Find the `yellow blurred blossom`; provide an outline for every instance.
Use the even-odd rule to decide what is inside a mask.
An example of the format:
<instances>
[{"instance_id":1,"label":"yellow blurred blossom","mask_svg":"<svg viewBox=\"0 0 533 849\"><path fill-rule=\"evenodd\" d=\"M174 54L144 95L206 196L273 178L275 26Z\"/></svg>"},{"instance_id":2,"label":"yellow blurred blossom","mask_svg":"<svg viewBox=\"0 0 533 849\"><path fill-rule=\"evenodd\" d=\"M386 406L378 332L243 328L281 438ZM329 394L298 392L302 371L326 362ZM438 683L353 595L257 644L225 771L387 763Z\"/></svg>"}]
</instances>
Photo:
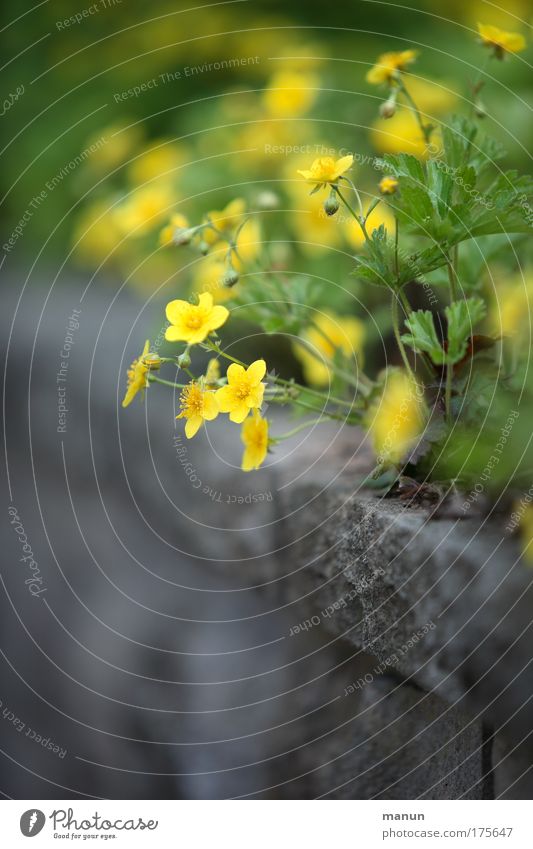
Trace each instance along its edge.
<instances>
[{"instance_id":1,"label":"yellow blurred blossom","mask_svg":"<svg viewBox=\"0 0 533 849\"><path fill-rule=\"evenodd\" d=\"M202 232L202 238L209 246L219 242L221 237L221 233L228 234L235 230L239 225L246 210L246 201L241 198L236 198L229 203L224 209L220 211L216 210L208 212L204 218L204 222L210 222L216 229L207 226Z\"/></svg>"},{"instance_id":2,"label":"yellow blurred blossom","mask_svg":"<svg viewBox=\"0 0 533 849\"><path fill-rule=\"evenodd\" d=\"M340 351L348 359L357 359L361 362L365 337L365 328L363 322L355 317L341 317L331 313L319 313L314 320L314 326L309 327L302 335L302 342L295 342L293 347L295 355L302 365L306 381L310 384L318 387L325 386L330 382L331 372L327 361L334 361L336 352Z\"/></svg>"},{"instance_id":3,"label":"yellow blurred blossom","mask_svg":"<svg viewBox=\"0 0 533 849\"><path fill-rule=\"evenodd\" d=\"M257 217L253 217L248 219L239 231L236 240L236 245L237 253L233 252L232 259L236 268L241 269L243 263L249 262L256 258L261 248L261 229L259 221Z\"/></svg>"},{"instance_id":4,"label":"yellow blurred blossom","mask_svg":"<svg viewBox=\"0 0 533 849\"><path fill-rule=\"evenodd\" d=\"M491 332L497 335L510 336L527 335L531 333L531 318L533 314L533 278L524 280L520 277L498 285L492 297L488 319Z\"/></svg>"},{"instance_id":5,"label":"yellow blurred blossom","mask_svg":"<svg viewBox=\"0 0 533 849\"><path fill-rule=\"evenodd\" d=\"M379 56L377 62L367 73L366 78L367 82L373 84L392 83L398 76L399 72L406 70L416 59L418 54L416 50L409 49L404 51L394 52L387 52Z\"/></svg>"},{"instance_id":6,"label":"yellow blurred blossom","mask_svg":"<svg viewBox=\"0 0 533 849\"><path fill-rule=\"evenodd\" d=\"M146 340L143 350L140 356L133 361L127 373L127 390L124 398L121 404L124 408L128 406L139 392L143 395L148 383L147 377L150 370L159 368L161 361L157 355L150 355L149 352L150 345L149 340Z\"/></svg>"},{"instance_id":7,"label":"yellow blurred blossom","mask_svg":"<svg viewBox=\"0 0 533 849\"><path fill-rule=\"evenodd\" d=\"M367 232L370 236L374 230L384 225L390 234L394 226L394 215L386 204L380 204L367 215L365 224ZM352 247L359 249L364 245L365 239L360 226L351 216L345 216L343 220L343 230L346 238Z\"/></svg>"},{"instance_id":8,"label":"yellow blurred blossom","mask_svg":"<svg viewBox=\"0 0 533 849\"><path fill-rule=\"evenodd\" d=\"M252 409L260 409L266 384L261 382L266 372L266 363L262 359L254 362L246 369L236 363L232 363L227 370L227 385L217 390L216 399L220 412L228 413L231 421L237 423L242 423Z\"/></svg>"},{"instance_id":9,"label":"yellow blurred blossom","mask_svg":"<svg viewBox=\"0 0 533 849\"><path fill-rule=\"evenodd\" d=\"M231 289L224 286L222 282L228 266L226 260L228 249L227 244L221 242L213 246L208 256L204 257L197 262L194 267L193 278L192 282L193 288L196 292L210 292L215 303L225 301L231 297Z\"/></svg>"},{"instance_id":10,"label":"yellow blurred blossom","mask_svg":"<svg viewBox=\"0 0 533 849\"><path fill-rule=\"evenodd\" d=\"M426 112L430 116L434 116L448 111L454 107L458 99L458 95L452 87L458 83L440 80L438 81L425 78L410 76L408 83L408 89L409 93L419 109L422 113ZM397 98L406 103L401 92Z\"/></svg>"},{"instance_id":11,"label":"yellow blurred blossom","mask_svg":"<svg viewBox=\"0 0 533 849\"><path fill-rule=\"evenodd\" d=\"M199 295L197 306L185 300L174 300L168 303L166 309L166 316L170 324L165 333L165 338L170 342L183 341L191 345L203 342L210 333L223 325L229 316L228 309L220 305L214 305L211 293L205 292Z\"/></svg>"},{"instance_id":12,"label":"yellow blurred blossom","mask_svg":"<svg viewBox=\"0 0 533 849\"><path fill-rule=\"evenodd\" d=\"M318 194L310 195L307 185L302 182L287 185L291 198L292 209L289 216L289 221L291 228L298 240L300 249L305 253L313 255L322 253L341 244L341 233L335 219L327 216L324 210L323 203Z\"/></svg>"},{"instance_id":13,"label":"yellow blurred blossom","mask_svg":"<svg viewBox=\"0 0 533 849\"><path fill-rule=\"evenodd\" d=\"M184 153L174 144L164 139L160 139L149 146L137 157L132 160L128 170L128 176L133 185L142 185L157 179L171 180L175 176L174 171L182 165L185 159Z\"/></svg>"},{"instance_id":14,"label":"yellow blurred blossom","mask_svg":"<svg viewBox=\"0 0 533 849\"><path fill-rule=\"evenodd\" d=\"M306 181L317 185L332 184L337 183L341 175L351 168L354 159L353 155L346 155L336 160L330 156L325 156L315 159L311 165L310 169L300 170L297 171Z\"/></svg>"},{"instance_id":15,"label":"yellow blurred blossom","mask_svg":"<svg viewBox=\"0 0 533 849\"><path fill-rule=\"evenodd\" d=\"M389 176L384 176L379 183L379 189L382 194L387 195L391 195L395 193L399 185L398 181L395 177Z\"/></svg>"},{"instance_id":16,"label":"yellow blurred blossom","mask_svg":"<svg viewBox=\"0 0 533 849\"><path fill-rule=\"evenodd\" d=\"M420 386L402 370L388 370L382 394L370 407L367 414L366 423L379 464L398 464L404 459L423 431L427 420L427 409Z\"/></svg>"},{"instance_id":17,"label":"yellow blurred blossom","mask_svg":"<svg viewBox=\"0 0 533 849\"><path fill-rule=\"evenodd\" d=\"M284 71L275 74L270 80L262 98L267 113L275 118L294 117L305 113L313 104L316 98L318 81L314 75Z\"/></svg>"},{"instance_id":18,"label":"yellow blurred blossom","mask_svg":"<svg viewBox=\"0 0 533 849\"><path fill-rule=\"evenodd\" d=\"M433 138L430 145L425 141L424 136L416 119L411 111L401 107L391 119L379 119L372 125L370 134L373 145L380 153L409 153L420 158L424 158L429 155L435 155L438 149L436 145L437 143Z\"/></svg>"},{"instance_id":19,"label":"yellow blurred blossom","mask_svg":"<svg viewBox=\"0 0 533 849\"><path fill-rule=\"evenodd\" d=\"M87 161L92 169L101 173L107 172L125 162L137 147L142 137L142 132L139 126L126 126L121 123L115 123L103 128L97 135L95 134L87 140L86 149L92 149Z\"/></svg>"},{"instance_id":20,"label":"yellow blurred blossom","mask_svg":"<svg viewBox=\"0 0 533 849\"><path fill-rule=\"evenodd\" d=\"M171 205L173 198L169 188L160 184L153 184L139 189L135 191L115 209L114 218L118 227L124 235L135 237L143 236L159 224Z\"/></svg>"},{"instance_id":21,"label":"yellow blurred blossom","mask_svg":"<svg viewBox=\"0 0 533 849\"><path fill-rule=\"evenodd\" d=\"M101 262L114 258L122 240L122 235L118 229L114 217L114 212L105 202L97 202L87 207L81 214L77 221L73 235L73 242L78 260L93 266Z\"/></svg>"},{"instance_id":22,"label":"yellow blurred blossom","mask_svg":"<svg viewBox=\"0 0 533 849\"><path fill-rule=\"evenodd\" d=\"M502 59L506 52L515 53L520 52L526 48L526 42L524 36L520 33L504 31L495 26L486 24L478 23L478 31L483 45L493 49L496 57Z\"/></svg>"},{"instance_id":23,"label":"yellow blurred blossom","mask_svg":"<svg viewBox=\"0 0 533 849\"><path fill-rule=\"evenodd\" d=\"M208 361L205 376L205 383L207 386L211 386L215 385L220 378L220 364L218 359L213 358Z\"/></svg>"},{"instance_id":24,"label":"yellow blurred blossom","mask_svg":"<svg viewBox=\"0 0 533 849\"><path fill-rule=\"evenodd\" d=\"M159 241L159 245L166 247L178 244L185 244L186 242L182 240L189 237L186 236L189 225L188 219L182 213L176 213L171 216L169 224L160 230Z\"/></svg>"},{"instance_id":25,"label":"yellow blurred blossom","mask_svg":"<svg viewBox=\"0 0 533 849\"><path fill-rule=\"evenodd\" d=\"M241 435L241 439L245 447L243 454L241 466L242 470L246 472L259 468L263 462L268 452L268 421L261 417L257 412L245 420L242 426Z\"/></svg>"}]
</instances>

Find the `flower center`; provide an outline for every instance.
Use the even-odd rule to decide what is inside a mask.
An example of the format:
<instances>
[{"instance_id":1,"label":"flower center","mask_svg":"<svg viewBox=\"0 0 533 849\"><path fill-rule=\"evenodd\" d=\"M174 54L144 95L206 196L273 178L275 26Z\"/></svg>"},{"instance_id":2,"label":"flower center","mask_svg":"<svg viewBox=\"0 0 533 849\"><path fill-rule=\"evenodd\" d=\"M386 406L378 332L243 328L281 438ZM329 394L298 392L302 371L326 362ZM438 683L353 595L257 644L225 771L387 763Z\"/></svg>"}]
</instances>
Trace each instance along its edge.
<instances>
[{"instance_id":1,"label":"flower center","mask_svg":"<svg viewBox=\"0 0 533 849\"><path fill-rule=\"evenodd\" d=\"M201 389L196 384L192 384L184 389L181 395L180 402L180 407L183 413L187 416L201 415L203 410L203 395Z\"/></svg>"},{"instance_id":2,"label":"flower center","mask_svg":"<svg viewBox=\"0 0 533 849\"><path fill-rule=\"evenodd\" d=\"M203 317L200 312L196 311L191 311L187 316L186 320L186 324L189 329L194 330L198 329L202 325L203 321Z\"/></svg>"},{"instance_id":3,"label":"flower center","mask_svg":"<svg viewBox=\"0 0 533 849\"><path fill-rule=\"evenodd\" d=\"M328 180L333 176L335 169L335 160L331 157L321 157L314 162L311 169L313 173L313 176L323 180Z\"/></svg>"},{"instance_id":4,"label":"flower center","mask_svg":"<svg viewBox=\"0 0 533 849\"><path fill-rule=\"evenodd\" d=\"M234 392L237 399L242 400L246 399L248 397L250 390L250 386L245 382L243 381L235 386Z\"/></svg>"}]
</instances>

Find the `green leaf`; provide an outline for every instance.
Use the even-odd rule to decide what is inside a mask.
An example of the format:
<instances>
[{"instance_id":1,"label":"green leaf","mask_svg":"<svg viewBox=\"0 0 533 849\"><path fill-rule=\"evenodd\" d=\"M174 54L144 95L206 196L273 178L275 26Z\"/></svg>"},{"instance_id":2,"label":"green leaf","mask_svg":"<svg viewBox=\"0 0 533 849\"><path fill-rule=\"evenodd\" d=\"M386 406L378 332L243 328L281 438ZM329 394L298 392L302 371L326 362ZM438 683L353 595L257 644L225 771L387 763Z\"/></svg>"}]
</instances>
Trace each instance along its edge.
<instances>
[{"instance_id":1,"label":"green leaf","mask_svg":"<svg viewBox=\"0 0 533 849\"><path fill-rule=\"evenodd\" d=\"M465 300L455 301L445 309L448 326L447 331L448 343L446 360L453 364L457 363L466 355L467 347L474 327L486 314L486 305L480 297L474 297Z\"/></svg>"},{"instance_id":2,"label":"green leaf","mask_svg":"<svg viewBox=\"0 0 533 849\"><path fill-rule=\"evenodd\" d=\"M435 327L433 314L428 310L420 310L411 313L405 323L410 332L401 337L403 342L413 348L416 353L427 353L435 365L443 365L445 362L445 352L439 340Z\"/></svg>"}]
</instances>

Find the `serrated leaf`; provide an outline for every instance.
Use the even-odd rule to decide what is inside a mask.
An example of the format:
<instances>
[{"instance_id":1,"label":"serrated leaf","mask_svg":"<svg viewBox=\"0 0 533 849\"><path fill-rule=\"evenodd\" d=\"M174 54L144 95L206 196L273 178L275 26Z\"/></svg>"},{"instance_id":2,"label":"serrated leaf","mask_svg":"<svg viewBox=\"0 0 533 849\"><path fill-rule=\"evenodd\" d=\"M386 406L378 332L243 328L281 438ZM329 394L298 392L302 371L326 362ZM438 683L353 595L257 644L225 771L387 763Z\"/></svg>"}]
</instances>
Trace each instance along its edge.
<instances>
[{"instance_id":1,"label":"serrated leaf","mask_svg":"<svg viewBox=\"0 0 533 849\"><path fill-rule=\"evenodd\" d=\"M443 365L445 362L445 352L439 340L435 327L433 314L428 310L420 310L410 313L405 323L410 333L401 336L403 342L413 348L415 352L428 354L435 365Z\"/></svg>"},{"instance_id":2,"label":"serrated leaf","mask_svg":"<svg viewBox=\"0 0 533 849\"><path fill-rule=\"evenodd\" d=\"M486 307L484 302L479 296L464 300L456 301L446 308L445 313L448 325L447 330L447 338L448 342L446 360L453 364L459 362L465 355L474 327L486 314Z\"/></svg>"}]
</instances>

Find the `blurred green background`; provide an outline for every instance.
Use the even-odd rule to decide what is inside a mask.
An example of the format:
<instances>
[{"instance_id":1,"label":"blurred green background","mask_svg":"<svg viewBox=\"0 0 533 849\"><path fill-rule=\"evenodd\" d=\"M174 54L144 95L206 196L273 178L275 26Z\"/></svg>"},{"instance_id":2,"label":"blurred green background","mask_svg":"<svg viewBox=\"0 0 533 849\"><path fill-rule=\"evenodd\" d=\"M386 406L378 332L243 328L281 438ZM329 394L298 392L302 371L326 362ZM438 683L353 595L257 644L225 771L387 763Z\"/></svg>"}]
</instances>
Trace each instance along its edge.
<instances>
[{"instance_id":1,"label":"blurred green background","mask_svg":"<svg viewBox=\"0 0 533 849\"><path fill-rule=\"evenodd\" d=\"M234 2L207 4L191 9L162 0L148 4L102 0L92 3L58 1L3 10L4 84L3 223L4 243L17 226L22 230L8 250L10 264L27 267L42 249L41 260L55 265L64 260L154 289L177 272L176 254L158 248L158 233L172 211L182 212L192 221L242 195L252 210L265 201L260 192L273 189L280 198L261 237L278 240L272 261L281 266L340 278L351 269L350 253L358 247L357 236L320 216L299 182L295 169L309 165L317 146L354 152L361 163L354 171L354 180L371 196L377 177L364 160L387 150L415 149L412 121L402 112L386 125L376 117L384 93L365 82L365 73L380 52L413 47L421 52L411 78L421 109L436 120L451 110L465 111L469 85L484 57L475 32L478 19L527 34L532 8L527 0L508 0L503 11L486 2L425 2L410 10L393 4L358 0L332 8L321 2ZM490 67L496 79L485 87L486 127L505 143L509 164L527 170L530 96L529 51ZM313 154L287 156L271 148L312 146ZM190 275L209 276L210 271L194 266ZM32 206L32 198L44 192L43 203Z\"/></svg>"}]
</instances>

